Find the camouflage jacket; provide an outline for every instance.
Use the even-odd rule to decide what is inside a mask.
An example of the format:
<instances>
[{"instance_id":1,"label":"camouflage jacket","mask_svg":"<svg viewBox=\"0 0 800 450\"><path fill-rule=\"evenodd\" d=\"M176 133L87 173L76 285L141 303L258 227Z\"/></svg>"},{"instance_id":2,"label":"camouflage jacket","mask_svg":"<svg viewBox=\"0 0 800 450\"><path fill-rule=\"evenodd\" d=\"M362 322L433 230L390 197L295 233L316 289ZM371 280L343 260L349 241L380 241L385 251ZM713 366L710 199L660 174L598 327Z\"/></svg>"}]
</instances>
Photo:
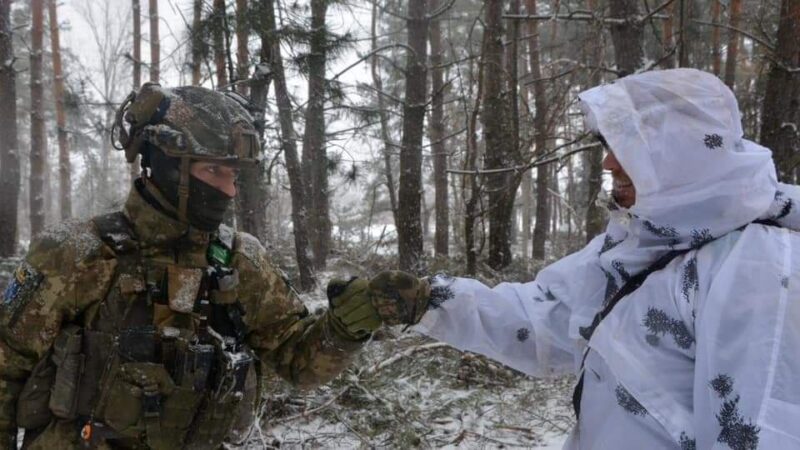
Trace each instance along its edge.
<instances>
[{"instance_id":1,"label":"camouflage jacket","mask_svg":"<svg viewBox=\"0 0 800 450\"><path fill-rule=\"evenodd\" d=\"M316 317L310 315L282 275L270 262L262 245L251 235L222 228L218 233L210 234L191 230L151 207L136 189L132 189L123 211L132 229L142 264L163 271L165 266L197 270L208 266L206 253L210 242L226 232L232 252L230 266L238 272L237 294L247 331L245 342L262 366L268 367L296 386L309 388L329 381L348 365L354 354L363 344L363 340L354 340L338 331L335 317L328 312ZM118 250L102 240L94 222L68 222L39 236L31 245L30 250L5 291L0 309L0 435L5 435L4 445L12 445L16 434L18 397L35 366L52 352L54 341L65 326L87 327L102 311L104 301L116 290L124 291L136 282L120 279ZM78 445L77 425L52 421L44 434L55 427L54 434L70 434L59 438ZM178 315L163 307L153 315L156 325L170 324ZM25 447L35 448L48 444L36 445L41 436L31 446L27 438Z\"/></svg>"}]
</instances>

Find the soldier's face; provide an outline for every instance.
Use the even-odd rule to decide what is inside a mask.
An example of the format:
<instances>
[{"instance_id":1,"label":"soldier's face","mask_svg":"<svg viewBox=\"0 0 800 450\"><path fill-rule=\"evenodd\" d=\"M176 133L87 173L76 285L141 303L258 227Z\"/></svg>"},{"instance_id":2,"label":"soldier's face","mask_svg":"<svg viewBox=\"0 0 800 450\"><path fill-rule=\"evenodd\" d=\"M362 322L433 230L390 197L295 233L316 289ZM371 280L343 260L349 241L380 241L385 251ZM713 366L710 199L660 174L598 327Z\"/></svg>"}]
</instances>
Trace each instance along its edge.
<instances>
[{"instance_id":1,"label":"soldier's face","mask_svg":"<svg viewBox=\"0 0 800 450\"><path fill-rule=\"evenodd\" d=\"M232 198L237 194L236 182L239 175L239 169L213 162L197 161L191 163L190 170L191 175L220 191Z\"/></svg>"},{"instance_id":2,"label":"soldier's face","mask_svg":"<svg viewBox=\"0 0 800 450\"><path fill-rule=\"evenodd\" d=\"M611 172L612 178L612 194L618 205L624 208L629 208L634 205L636 197L636 192L632 181L612 152L608 150L602 164L603 169Z\"/></svg>"}]
</instances>

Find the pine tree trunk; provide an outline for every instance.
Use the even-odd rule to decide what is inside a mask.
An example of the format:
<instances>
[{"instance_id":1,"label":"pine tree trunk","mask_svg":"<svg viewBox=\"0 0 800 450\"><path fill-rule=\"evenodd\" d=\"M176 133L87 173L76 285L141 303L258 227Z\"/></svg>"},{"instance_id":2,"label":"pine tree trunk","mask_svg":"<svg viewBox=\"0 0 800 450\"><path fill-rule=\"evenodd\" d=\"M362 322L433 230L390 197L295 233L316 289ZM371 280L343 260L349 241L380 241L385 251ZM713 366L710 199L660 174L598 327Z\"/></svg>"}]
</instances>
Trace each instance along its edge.
<instances>
[{"instance_id":1,"label":"pine tree trunk","mask_svg":"<svg viewBox=\"0 0 800 450\"><path fill-rule=\"evenodd\" d=\"M597 200L602 188L602 168L603 152L601 147L586 153L588 196L588 203L586 213L586 243L604 231L606 223L605 209L597 204ZM590 59L589 66L599 67L602 60L602 27L598 25L591 31L595 34L591 40ZM602 79L600 70L595 70L591 73L589 82L590 86L596 86L600 84ZM590 0L590 8L593 12L596 7L596 0Z\"/></svg>"},{"instance_id":2,"label":"pine tree trunk","mask_svg":"<svg viewBox=\"0 0 800 450\"><path fill-rule=\"evenodd\" d=\"M57 126L57 138L59 150L59 188L60 216L62 220L70 218L72 214L71 209L71 171L66 129L66 122L64 106L64 79L62 68L56 0L48 0L48 5L54 84L54 91Z\"/></svg>"},{"instance_id":3,"label":"pine tree trunk","mask_svg":"<svg viewBox=\"0 0 800 450\"><path fill-rule=\"evenodd\" d=\"M436 256L446 257L449 252L449 216L447 168L447 151L444 140L445 135L444 112L444 83L443 52L441 29L441 22L438 18L430 22L430 43L431 53L430 57L431 77L431 111L429 129L434 173L435 205L435 228L434 247ZM430 11L434 11L443 5L443 0L429 0Z\"/></svg>"},{"instance_id":4,"label":"pine tree trunk","mask_svg":"<svg viewBox=\"0 0 800 450\"><path fill-rule=\"evenodd\" d=\"M273 0L261 0L262 9L265 17L266 27L262 27L261 34L262 46L270 47L270 65L275 84L275 92L281 130L281 139L282 149L289 178L292 204L292 219L296 256L300 278L300 290L307 291L315 287L315 283L312 263L309 253L309 245L306 220L307 216L305 190L296 145L296 135L293 124L292 107L287 87L279 40L276 32L277 28Z\"/></svg>"},{"instance_id":5,"label":"pine tree trunk","mask_svg":"<svg viewBox=\"0 0 800 450\"><path fill-rule=\"evenodd\" d=\"M255 236L262 242L266 242L267 236L267 218L265 209L268 202L267 182L264 163L259 166L242 170L239 184L240 190L237 200L236 210L239 228ZM242 81L249 78L249 55L247 44L250 31L248 16L256 11L250 9L247 0L237 0L237 75ZM269 82L269 77L264 77L257 73L250 81L253 87L251 91L244 83L236 89L245 96L251 93L250 100L261 112L266 106L266 99ZM262 111L255 119L260 138L264 139L264 119ZM268 63L269 59L262 57L262 63Z\"/></svg>"},{"instance_id":6,"label":"pine tree trunk","mask_svg":"<svg viewBox=\"0 0 800 450\"><path fill-rule=\"evenodd\" d=\"M311 0L311 35L308 62L308 101L305 113L305 128L303 138L303 150L304 160L307 159L310 176L306 178L309 187L308 191L311 208L309 220L309 233L314 254L314 267L319 270L324 269L331 244L331 226L328 193L328 160L325 142L325 123L324 110L326 89L325 84L327 31L326 26L326 16L328 0Z\"/></svg>"},{"instance_id":7,"label":"pine tree trunk","mask_svg":"<svg viewBox=\"0 0 800 450\"><path fill-rule=\"evenodd\" d=\"M800 0L782 0L775 53L775 58L768 73L763 108L761 128L761 143L772 150L776 161L780 180L791 184L795 181L793 173L800 160Z\"/></svg>"},{"instance_id":8,"label":"pine tree trunk","mask_svg":"<svg viewBox=\"0 0 800 450\"><path fill-rule=\"evenodd\" d=\"M538 25L536 21L529 21L529 56L530 72L533 79L535 112L534 125L534 142L537 155L541 155L546 152L547 134L547 122L548 100L546 96L545 87L542 80L538 32ZM532 242L532 249L531 256L535 259L545 259L545 245L548 235L548 227L550 216L550 197L548 193L550 168L546 165L537 167L536 186L536 217ZM536 0L526 0L526 7L529 15L536 15Z\"/></svg>"},{"instance_id":9,"label":"pine tree trunk","mask_svg":"<svg viewBox=\"0 0 800 450\"><path fill-rule=\"evenodd\" d=\"M200 85L201 80L202 46L202 37L200 32L200 28L202 19L202 14L203 0L193 0L193 13L191 35L191 63L192 85L196 86Z\"/></svg>"},{"instance_id":10,"label":"pine tree trunk","mask_svg":"<svg viewBox=\"0 0 800 450\"><path fill-rule=\"evenodd\" d=\"M390 205L395 225L399 224L397 216L397 203L396 192L391 155L392 151L392 145L389 130L389 126L385 102L383 96L383 85L378 66L379 58L378 54L374 53L370 60L371 64L371 74L376 94L380 124L381 137L383 145L384 175L386 179L386 186L390 201ZM377 43L377 32L378 10L377 3L373 3L371 26L371 51L375 52L378 48Z\"/></svg>"},{"instance_id":11,"label":"pine tree trunk","mask_svg":"<svg viewBox=\"0 0 800 450\"><path fill-rule=\"evenodd\" d=\"M712 56L712 70L715 76L719 76L721 68L720 34L720 26L714 26L711 31L712 31L711 43L712 49L711 48ZM717 24L719 23L721 10L720 4L720 0L711 0L712 4L712 23Z\"/></svg>"},{"instance_id":12,"label":"pine tree trunk","mask_svg":"<svg viewBox=\"0 0 800 450\"><path fill-rule=\"evenodd\" d=\"M150 81L156 83L160 83L160 48L159 25L158 4L158 0L149 0L149 15L150 37Z\"/></svg>"},{"instance_id":13,"label":"pine tree trunk","mask_svg":"<svg viewBox=\"0 0 800 450\"><path fill-rule=\"evenodd\" d=\"M674 13L676 9L674 2L667 6L665 12L667 16L663 23L663 45L662 47L665 53L669 53L669 56L666 56L662 64L662 68L669 69L675 67L675 51L674 26ZM589 8L591 11L595 11L596 5L596 0L590 0L589 4ZM601 42L593 40L591 45L594 47L598 46Z\"/></svg>"},{"instance_id":14,"label":"pine tree trunk","mask_svg":"<svg viewBox=\"0 0 800 450\"><path fill-rule=\"evenodd\" d=\"M141 69L142 65L141 52L141 7L140 0L132 0L132 19L133 23L132 50L133 66L132 73L132 90L138 90L142 84L141 79ZM140 173L139 157L137 156L136 162L130 164L129 171L131 181L137 178Z\"/></svg>"},{"instance_id":15,"label":"pine tree trunk","mask_svg":"<svg viewBox=\"0 0 800 450\"><path fill-rule=\"evenodd\" d=\"M217 83L216 84L217 90L228 84L227 74L225 61L226 49L224 36L225 30L225 18L226 10L225 0L213 0L213 46L215 66Z\"/></svg>"},{"instance_id":16,"label":"pine tree trunk","mask_svg":"<svg viewBox=\"0 0 800 450\"><path fill-rule=\"evenodd\" d=\"M422 148L423 129L426 104L426 71L428 22L426 18L425 0L409 0L407 19L408 45L412 51L407 51L405 94L403 112L403 129L400 159L400 173L398 203L398 248L400 269L419 273L422 269L421 260L423 253L423 239L421 225L421 194Z\"/></svg>"},{"instance_id":17,"label":"pine tree trunk","mask_svg":"<svg viewBox=\"0 0 800 450\"><path fill-rule=\"evenodd\" d=\"M733 28L738 28L741 17L742 0L731 0L730 8L729 25L731 27L728 31L728 43L725 67L725 76L724 80L726 85L733 90L735 86L736 67L736 63L738 55L738 48L740 39L739 32L734 30Z\"/></svg>"},{"instance_id":18,"label":"pine tree trunk","mask_svg":"<svg viewBox=\"0 0 800 450\"><path fill-rule=\"evenodd\" d=\"M44 181L46 166L46 150L47 146L45 130L43 96L42 65L43 33L43 0L32 0L32 28L30 62L30 87L31 109L30 117L31 123L30 177L29 200L31 232L32 238L43 230L45 221L44 198Z\"/></svg>"},{"instance_id":19,"label":"pine tree trunk","mask_svg":"<svg viewBox=\"0 0 800 450\"><path fill-rule=\"evenodd\" d=\"M249 77L249 53L247 44L250 28L248 24L248 15L250 11L248 7L248 0L236 0L236 26L237 48L237 74L238 80L247 80ZM247 84L243 84L237 87L237 91L246 97L250 96Z\"/></svg>"},{"instance_id":20,"label":"pine tree trunk","mask_svg":"<svg viewBox=\"0 0 800 450\"><path fill-rule=\"evenodd\" d=\"M10 12L12 0L0 0L0 104L4 105L4 110L0 117L0 199L0 237L0 257L7 257L15 254L17 238L17 221L18 211L17 206L20 187L20 165L16 122L17 118L14 58L12 26Z\"/></svg>"},{"instance_id":21,"label":"pine tree trunk","mask_svg":"<svg viewBox=\"0 0 800 450\"><path fill-rule=\"evenodd\" d=\"M615 23L610 26L610 32L615 52L615 63L620 77L631 74L641 67L644 61L643 45L644 41L643 30L643 24L637 20L639 13L639 0L609 0L610 18L624 21L620 23Z\"/></svg>"},{"instance_id":22,"label":"pine tree trunk","mask_svg":"<svg viewBox=\"0 0 800 450\"><path fill-rule=\"evenodd\" d=\"M485 98L482 119L486 149L485 164L488 170L505 168L515 163L511 125L511 110L507 85L505 81L503 61L504 54L503 45L502 0L488 0L485 4L485 26L486 44L483 61L484 66ZM506 266L511 262L510 239L511 217L515 192L512 188L513 183L511 171L486 175L486 181L489 204L488 208L489 228L489 252L487 264L496 270Z\"/></svg>"}]
</instances>

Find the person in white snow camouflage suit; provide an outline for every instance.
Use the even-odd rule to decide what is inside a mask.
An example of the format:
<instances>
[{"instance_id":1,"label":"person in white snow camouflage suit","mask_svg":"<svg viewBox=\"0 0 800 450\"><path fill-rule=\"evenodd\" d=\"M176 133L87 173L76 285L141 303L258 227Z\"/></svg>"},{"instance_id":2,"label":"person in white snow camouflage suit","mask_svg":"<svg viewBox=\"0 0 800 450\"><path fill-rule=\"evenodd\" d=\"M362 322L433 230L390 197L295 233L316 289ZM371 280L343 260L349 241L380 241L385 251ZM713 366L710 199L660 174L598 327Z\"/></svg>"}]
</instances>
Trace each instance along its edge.
<instances>
[{"instance_id":1,"label":"person in white snow camouflage suit","mask_svg":"<svg viewBox=\"0 0 800 450\"><path fill-rule=\"evenodd\" d=\"M419 284L430 291L416 305L424 311L417 330L458 348L480 353L535 377L576 371L578 380L573 401L578 418L565 449L683 449L783 450L800 449L800 248L800 188L778 183L770 151L742 137L740 112L732 92L715 76L689 68L636 74L579 94L588 129L599 137L608 150L604 165L613 178L613 198L609 202L610 218L606 231L583 249L544 268L530 283L503 283L492 289L473 279L436 276ZM414 278L397 272L394 278Z\"/></svg>"}]
</instances>

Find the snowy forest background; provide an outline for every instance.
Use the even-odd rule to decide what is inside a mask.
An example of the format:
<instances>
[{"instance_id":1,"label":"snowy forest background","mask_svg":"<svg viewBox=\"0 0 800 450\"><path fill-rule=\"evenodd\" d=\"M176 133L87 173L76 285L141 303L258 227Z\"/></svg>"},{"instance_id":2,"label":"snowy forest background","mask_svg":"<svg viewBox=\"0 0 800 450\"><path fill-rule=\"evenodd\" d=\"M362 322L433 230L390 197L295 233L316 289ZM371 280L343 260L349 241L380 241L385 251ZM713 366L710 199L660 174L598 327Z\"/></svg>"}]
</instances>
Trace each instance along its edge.
<instances>
[{"instance_id":1,"label":"snowy forest background","mask_svg":"<svg viewBox=\"0 0 800 450\"><path fill-rule=\"evenodd\" d=\"M713 72L734 90L740 104L746 136L772 149L783 181L795 182L800 155L800 0L29 0L0 2L0 287L37 232L70 218L84 219L120 207L138 170L110 146L115 111L127 94L147 80L169 87L192 83L246 95L263 114L257 117L264 144L264 161L257 170L243 174L236 209L226 222L260 238L280 266L289 272L312 310L325 306L324 285L332 276L369 276L380 270L398 267L425 275L439 270L474 276L490 283L530 280L542 265L577 249L604 229L605 214L595 202L604 189L601 148L584 134L576 102L577 92L633 72L687 66ZM473 355L464 355L400 329L385 329L351 369L330 385L308 393L294 392L274 379L261 412L262 419L244 445L256 447L460 446L479 447L558 445L573 420L568 405L570 378L537 381Z\"/></svg>"}]
</instances>

